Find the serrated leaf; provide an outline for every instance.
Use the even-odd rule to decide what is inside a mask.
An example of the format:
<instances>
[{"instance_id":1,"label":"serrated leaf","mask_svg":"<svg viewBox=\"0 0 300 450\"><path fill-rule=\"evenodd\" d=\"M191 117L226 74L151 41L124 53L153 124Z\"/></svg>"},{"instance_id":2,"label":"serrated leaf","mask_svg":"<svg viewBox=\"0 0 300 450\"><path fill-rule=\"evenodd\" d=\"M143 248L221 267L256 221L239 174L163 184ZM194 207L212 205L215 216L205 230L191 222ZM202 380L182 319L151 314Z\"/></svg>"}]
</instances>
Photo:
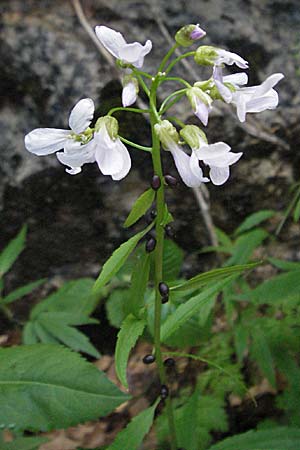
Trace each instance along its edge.
<instances>
[{"instance_id":1,"label":"serrated leaf","mask_svg":"<svg viewBox=\"0 0 300 450\"><path fill-rule=\"evenodd\" d=\"M269 235L265 230L261 229L257 229L245 233L237 238L234 244L234 247L232 251L232 255L226 262L225 266L228 266L247 263L252 255L253 251L262 244L262 243Z\"/></svg>"},{"instance_id":2,"label":"serrated leaf","mask_svg":"<svg viewBox=\"0 0 300 450\"><path fill-rule=\"evenodd\" d=\"M116 373L119 379L124 386L128 389L128 385L126 377L126 373L127 365L129 354L131 350L135 345L138 339L142 334L146 324L145 320L139 320L131 314L126 317L126 318L122 324L121 328L118 334L116 348L115 357L115 361Z\"/></svg>"},{"instance_id":3,"label":"serrated leaf","mask_svg":"<svg viewBox=\"0 0 300 450\"><path fill-rule=\"evenodd\" d=\"M4 248L0 254L0 277L2 277L11 267L25 247L25 243L27 230L27 226L25 224L16 237L10 241L8 245Z\"/></svg>"},{"instance_id":4,"label":"serrated leaf","mask_svg":"<svg viewBox=\"0 0 300 450\"><path fill-rule=\"evenodd\" d=\"M144 438L149 431L153 423L155 410L158 404L159 400L157 400L153 405L140 413L135 417L131 421L117 436L115 440L106 450L138 450Z\"/></svg>"},{"instance_id":5,"label":"serrated leaf","mask_svg":"<svg viewBox=\"0 0 300 450\"><path fill-rule=\"evenodd\" d=\"M235 278L233 277L229 277L224 280L220 281L213 286L208 288L190 299L185 303L179 306L173 314L169 316L165 323L162 325L161 332L161 340L164 342L180 327L187 321L196 314L200 312L201 308L207 303L210 302L211 298L218 294L226 286Z\"/></svg>"},{"instance_id":6,"label":"serrated leaf","mask_svg":"<svg viewBox=\"0 0 300 450\"><path fill-rule=\"evenodd\" d=\"M127 304L130 300L129 295L129 289L114 289L105 303L105 307L108 320L111 325L116 328L120 328L123 321L128 314L126 313L127 309Z\"/></svg>"},{"instance_id":7,"label":"serrated leaf","mask_svg":"<svg viewBox=\"0 0 300 450\"><path fill-rule=\"evenodd\" d=\"M131 313L138 318L140 310L144 305L144 297L149 277L150 267L150 254L144 251L142 254L138 255L136 263L132 273L131 282L129 293L128 300L125 306L125 310L126 310L128 314Z\"/></svg>"},{"instance_id":8,"label":"serrated leaf","mask_svg":"<svg viewBox=\"0 0 300 450\"><path fill-rule=\"evenodd\" d=\"M64 428L106 415L129 398L107 379L105 375L94 366L86 361L77 354L64 347L53 345L36 344L36 345L0 349L0 424L14 424L16 430L23 430L44 431L56 428Z\"/></svg>"},{"instance_id":9,"label":"serrated leaf","mask_svg":"<svg viewBox=\"0 0 300 450\"><path fill-rule=\"evenodd\" d=\"M39 342L43 343L44 344L60 344L59 340L57 339L44 328L39 322L35 321L33 324L34 330Z\"/></svg>"},{"instance_id":10,"label":"serrated leaf","mask_svg":"<svg viewBox=\"0 0 300 450\"><path fill-rule=\"evenodd\" d=\"M170 240L165 239L163 246L163 281L172 281L178 278L179 273L183 262L183 251L177 244Z\"/></svg>"},{"instance_id":11,"label":"serrated leaf","mask_svg":"<svg viewBox=\"0 0 300 450\"><path fill-rule=\"evenodd\" d=\"M3 299L2 298L0 303L5 304L9 304L30 293L35 289L44 283L45 283L46 279L41 279L36 281L35 281L25 285L13 291L5 297Z\"/></svg>"},{"instance_id":12,"label":"serrated leaf","mask_svg":"<svg viewBox=\"0 0 300 450\"><path fill-rule=\"evenodd\" d=\"M258 431L252 430L226 439L209 448L209 450L230 450L234 449L243 450L299 450L300 446L299 444L300 440L300 428L279 427L275 427L267 430L262 430Z\"/></svg>"},{"instance_id":13,"label":"serrated leaf","mask_svg":"<svg viewBox=\"0 0 300 450\"><path fill-rule=\"evenodd\" d=\"M261 264L261 262L254 262L256 263L251 263L216 269L197 275L194 277L181 284L170 287L170 291L185 291L197 289L202 287L212 281L216 281L222 278L251 269Z\"/></svg>"},{"instance_id":14,"label":"serrated leaf","mask_svg":"<svg viewBox=\"0 0 300 450\"><path fill-rule=\"evenodd\" d=\"M262 283L256 288L251 291L247 295L251 300L257 304L269 304L274 306L284 302L291 298L295 298L298 302L300 299L300 291L299 286L300 274L300 270L292 270L294 271L287 272L274 277Z\"/></svg>"},{"instance_id":15,"label":"serrated leaf","mask_svg":"<svg viewBox=\"0 0 300 450\"><path fill-rule=\"evenodd\" d=\"M268 260L272 265L282 270L287 271L296 270L300 270L300 262L296 262L278 259L277 258L269 257Z\"/></svg>"},{"instance_id":16,"label":"serrated leaf","mask_svg":"<svg viewBox=\"0 0 300 450\"><path fill-rule=\"evenodd\" d=\"M24 328L23 327L22 340L23 344L28 345L34 344L38 343L39 339L35 332L34 326L32 322L28 321L30 322L27 322Z\"/></svg>"},{"instance_id":17,"label":"serrated leaf","mask_svg":"<svg viewBox=\"0 0 300 450\"><path fill-rule=\"evenodd\" d=\"M43 328L51 335L67 346L74 350L86 353L96 358L100 358L100 354L94 346L90 342L88 338L82 333L76 329L61 322L49 319L45 314L41 314L38 319Z\"/></svg>"},{"instance_id":18,"label":"serrated leaf","mask_svg":"<svg viewBox=\"0 0 300 450\"><path fill-rule=\"evenodd\" d=\"M261 369L265 376L266 376L273 387L276 387L276 379L275 372L274 363L271 351L266 337L264 333L261 328L255 327L252 331L252 340L253 340L251 348L251 352L252 356L255 360Z\"/></svg>"},{"instance_id":19,"label":"serrated leaf","mask_svg":"<svg viewBox=\"0 0 300 450\"><path fill-rule=\"evenodd\" d=\"M153 225L151 223L147 228L136 234L114 251L110 258L106 261L94 285L93 289L93 293L95 294L100 291L103 286L110 281L110 280L119 270L123 265L142 237L151 229Z\"/></svg>"},{"instance_id":20,"label":"serrated leaf","mask_svg":"<svg viewBox=\"0 0 300 450\"><path fill-rule=\"evenodd\" d=\"M65 283L62 287L35 306L31 311L30 318L34 319L42 312L48 311L59 312L69 312L87 315L91 314L95 307L95 299L92 299L91 292L94 282L94 280L90 278L83 278Z\"/></svg>"},{"instance_id":21,"label":"serrated leaf","mask_svg":"<svg viewBox=\"0 0 300 450\"><path fill-rule=\"evenodd\" d=\"M134 224L137 220L141 218L151 206L154 200L155 196L155 191L151 188L147 190L136 200L124 224L124 227L127 228Z\"/></svg>"},{"instance_id":22,"label":"serrated leaf","mask_svg":"<svg viewBox=\"0 0 300 450\"><path fill-rule=\"evenodd\" d=\"M245 219L239 227L235 230L234 234L237 235L249 230L255 227L261 223L274 216L275 215L275 211L269 210L262 210L252 214Z\"/></svg>"},{"instance_id":23,"label":"serrated leaf","mask_svg":"<svg viewBox=\"0 0 300 450\"><path fill-rule=\"evenodd\" d=\"M49 441L48 440L47 438L39 437L19 437L21 438L17 438L10 442L3 442L3 444L0 440L1 448L1 450L37 450L40 446L41 445Z\"/></svg>"}]
</instances>

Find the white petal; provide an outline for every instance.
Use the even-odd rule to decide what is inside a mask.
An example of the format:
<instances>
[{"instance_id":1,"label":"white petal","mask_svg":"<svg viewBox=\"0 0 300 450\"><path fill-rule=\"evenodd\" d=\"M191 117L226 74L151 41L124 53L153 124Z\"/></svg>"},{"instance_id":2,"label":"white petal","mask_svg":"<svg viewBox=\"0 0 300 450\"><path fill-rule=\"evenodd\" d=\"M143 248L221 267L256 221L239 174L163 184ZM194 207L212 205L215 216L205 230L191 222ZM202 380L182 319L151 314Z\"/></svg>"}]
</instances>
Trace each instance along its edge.
<instances>
[{"instance_id":1,"label":"white petal","mask_svg":"<svg viewBox=\"0 0 300 450\"><path fill-rule=\"evenodd\" d=\"M181 177L185 184L189 187L196 187L200 185L203 180L200 175L195 175L191 169L190 164L190 157L182 150L175 144L169 148L172 154L177 169Z\"/></svg>"},{"instance_id":2,"label":"white petal","mask_svg":"<svg viewBox=\"0 0 300 450\"><path fill-rule=\"evenodd\" d=\"M211 159L221 158L226 154L230 152L231 148L229 145L223 142L216 142L218 143L210 144L205 144L201 145L200 149L195 150L197 156L199 160L203 160L205 162L210 160Z\"/></svg>"},{"instance_id":3,"label":"white petal","mask_svg":"<svg viewBox=\"0 0 300 450\"><path fill-rule=\"evenodd\" d=\"M82 171L81 167L77 167L75 168L69 169L65 169L66 172L71 175L75 175L81 172Z\"/></svg>"},{"instance_id":4,"label":"white petal","mask_svg":"<svg viewBox=\"0 0 300 450\"><path fill-rule=\"evenodd\" d=\"M199 161L194 151L193 151L190 157L190 168L193 174L198 178L200 182L209 182L209 180L208 178L203 176L203 172L200 166L199 165Z\"/></svg>"},{"instance_id":5,"label":"white petal","mask_svg":"<svg viewBox=\"0 0 300 450\"><path fill-rule=\"evenodd\" d=\"M135 103L137 96L136 87L135 83L131 82L129 82L123 87L122 94L122 103L123 107L127 107Z\"/></svg>"},{"instance_id":6,"label":"white petal","mask_svg":"<svg viewBox=\"0 0 300 450\"><path fill-rule=\"evenodd\" d=\"M233 164L239 160L242 155L241 151L240 153L236 153L230 152L230 153L223 154L221 158L212 158L208 161L209 160L205 160L203 161L211 167L213 167L224 168Z\"/></svg>"},{"instance_id":7,"label":"white petal","mask_svg":"<svg viewBox=\"0 0 300 450\"><path fill-rule=\"evenodd\" d=\"M282 73L275 73L277 74L273 74L266 79L261 85L255 87L255 96L258 97L263 96L261 95L267 94L269 90L273 88L284 76Z\"/></svg>"},{"instance_id":8,"label":"white petal","mask_svg":"<svg viewBox=\"0 0 300 450\"><path fill-rule=\"evenodd\" d=\"M211 167L210 170L210 177L213 184L217 185L221 185L225 183L229 177L230 173L229 167L228 166L223 168Z\"/></svg>"},{"instance_id":9,"label":"white petal","mask_svg":"<svg viewBox=\"0 0 300 450\"><path fill-rule=\"evenodd\" d=\"M216 60L216 64L220 64L224 63L228 65L231 65L236 64L238 67L243 68L248 68L248 62L238 55L232 52L227 51L222 49L218 49L217 52L219 56L220 57Z\"/></svg>"},{"instance_id":10,"label":"white petal","mask_svg":"<svg viewBox=\"0 0 300 450\"><path fill-rule=\"evenodd\" d=\"M66 130L50 128L39 128L32 131L25 136L25 146L28 151L37 155L46 155L54 153L59 150L62 149L69 139L70 131Z\"/></svg>"},{"instance_id":11,"label":"white petal","mask_svg":"<svg viewBox=\"0 0 300 450\"><path fill-rule=\"evenodd\" d=\"M86 130L90 124L93 118L94 112L94 104L93 100L89 98L86 98L79 101L72 110L70 114L69 121L69 125L72 130L77 134L78 134Z\"/></svg>"},{"instance_id":12,"label":"white petal","mask_svg":"<svg viewBox=\"0 0 300 450\"><path fill-rule=\"evenodd\" d=\"M120 32L116 32L116 31L105 26L96 26L95 31L98 38L102 44L114 57L119 58L120 58L119 54L119 50L125 45L126 45L126 42L123 36Z\"/></svg>"},{"instance_id":13,"label":"white petal","mask_svg":"<svg viewBox=\"0 0 300 450\"><path fill-rule=\"evenodd\" d=\"M59 152L56 155L58 159L61 163L70 167L71 171L67 169L68 173L73 174L79 173L82 170L79 170L83 164L87 163L91 163L95 162L95 149L94 142L90 141L87 145L82 145L78 151L73 153Z\"/></svg>"},{"instance_id":14,"label":"white petal","mask_svg":"<svg viewBox=\"0 0 300 450\"><path fill-rule=\"evenodd\" d=\"M203 124L205 126L207 125L210 108L201 101L195 96L196 108L194 111L194 113L199 119Z\"/></svg>"},{"instance_id":15,"label":"white petal","mask_svg":"<svg viewBox=\"0 0 300 450\"><path fill-rule=\"evenodd\" d=\"M123 165L121 170L116 173L112 173L112 179L114 180L118 180L122 179L127 175L130 170L131 166L131 160L130 155L125 145L118 139L116 140L117 148L119 153L119 157L122 159Z\"/></svg>"},{"instance_id":16,"label":"white petal","mask_svg":"<svg viewBox=\"0 0 300 450\"><path fill-rule=\"evenodd\" d=\"M226 103L230 103L232 100L232 94L231 90L227 87L221 82L217 80L215 80L215 84L220 94Z\"/></svg>"},{"instance_id":17,"label":"white petal","mask_svg":"<svg viewBox=\"0 0 300 450\"><path fill-rule=\"evenodd\" d=\"M246 85L248 81L248 75L244 72L239 72L241 73L230 74L232 75L227 75L223 77L223 83L231 83L231 84L240 86L242 85Z\"/></svg>"},{"instance_id":18,"label":"white petal","mask_svg":"<svg viewBox=\"0 0 300 450\"><path fill-rule=\"evenodd\" d=\"M233 96L235 104L236 104L237 108L237 115L240 122L245 122L246 118L246 102L242 95L236 95L238 96Z\"/></svg>"},{"instance_id":19,"label":"white petal","mask_svg":"<svg viewBox=\"0 0 300 450\"><path fill-rule=\"evenodd\" d=\"M255 98L246 103L246 112L250 112L255 113L263 111L269 109L273 109L277 107L279 101L277 92L272 89L272 90L268 92L268 95L260 97L261 98Z\"/></svg>"},{"instance_id":20,"label":"white petal","mask_svg":"<svg viewBox=\"0 0 300 450\"><path fill-rule=\"evenodd\" d=\"M120 59L129 63L138 68L141 68L143 64L145 55L146 55L151 51L152 47L152 42L148 39L144 46L138 42L136 42L124 45L119 51L119 57Z\"/></svg>"}]
</instances>

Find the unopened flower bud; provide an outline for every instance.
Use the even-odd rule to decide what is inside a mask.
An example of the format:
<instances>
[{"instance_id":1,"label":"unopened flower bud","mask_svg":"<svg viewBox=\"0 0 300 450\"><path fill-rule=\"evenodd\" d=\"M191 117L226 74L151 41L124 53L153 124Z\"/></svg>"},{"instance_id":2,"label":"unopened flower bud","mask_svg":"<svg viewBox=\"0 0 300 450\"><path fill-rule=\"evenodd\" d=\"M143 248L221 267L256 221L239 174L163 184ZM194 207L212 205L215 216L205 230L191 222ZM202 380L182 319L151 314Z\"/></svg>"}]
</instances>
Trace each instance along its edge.
<instances>
[{"instance_id":1,"label":"unopened flower bud","mask_svg":"<svg viewBox=\"0 0 300 450\"><path fill-rule=\"evenodd\" d=\"M164 148L167 150L175 143L178 144L179 142L179 137L178 133L176 129L172 124L172 123L167 120L163 120L155 125L154 127L155 131L161 142Z\"/></svg>"},{"instance_id":2,"label":"unopened flower bud","mask_svg":"<svg viewBox=\"0 0 300 450\"><path fill-rule=\"evenodd\" d=\"M139 89L139 85L138 80L132 75L130 74L126 74L122 81L123 88L122 93L122 103L123 107L127 107L135 103Z\"/></svg>"},{"instance_id":3,"label":"unopened flower bud","mask_svg":"<svg viewBox=\"0 0 300 450\"><path fill-rule=\"evenodd\" d=\"M102 126L105 126L109 135L112 140L116 139L118 135L118 128L119 128L117 119L111 116L103 116L105 117L100 117L97 121L95 125L95 131L99 131Z\"/></svg>"},{"instance_id":4,"label":"unopened flower bud","mask_svg":"<svg viewBox=\"0 0 300 450\"><path fill-rule=\"evenodd\" d=\"M206 32L197 25L190 24L183 27L179 30L177 32L175 36L175 40L179 45L184 47L188 47L194 43L196 41L202 38L206 35Z\"/></svg>"},{"instance_id":5,"label":"unopened flower bud","mask_svg":"<svg viewBox=\"0 0 300 450\"><path fill-rule=\"evenodd\" d=\"M192 149L199 148L201 144L201 142L207 143L207 139L205 134L200 128L195 125L186 125L185 127L180 130L180 135L184 140Z\"/></svg>"},{"instance_id":6,"label":"unopened flower bud","mask_svg":"<svg viewBox=\"0 0 300 450\"><path fill-rule=\"evenodd\" d=\"M164 179L168 186L172 187L176 187L178 183L178 182L177 178L174 177L170 175L165 175Z\"/></svg>"},{"instance_id":7,"label":"unopened flower bud","mask_svg":"<svg viewBox=\"0 0 300 450\"><path fill-rule=\"evenodd\" d=\"M168 296L169 292L169 288L167 284L163 282L160 282L159 285L159 291L161 295L161 296L166 297L164 296Z\"/></svg>"},{"instance_id":8,"label":"unopened flower bud","mask_svg":"<svg viewBox=\"0 0 300 450\"><path fill-rule=\"evenodd\" d=\"M167 386L166 385L162 385L161 388L160 393L162 401L163 400L165 400L169 395L169 390Z\"/></svg>"},{"instance_id":9,"label":"unopened flower bud","mask_svg":"<svg viewBox=\"0 0 300 450\"><path fill-rule=\"evenodd\" d=\"M161 181L159 176L158 175L154 175L152 179L151 184L152 189L156 191L160 188L161 184Z\"/></svg>"},{"instance_id":10,"label":"unopened flower bud","mask_svg":"<svg viewBox=\"0 0 300 450\"><path fill-rule=\"evenodd\" d=\"M147 365L150 364L152 364L155 360L155 356L151 354L147 354L149 355L145 355L143 358L143 363Z\"/></svg>"},{"instance_id":11,"label":"unopened flower bud","mask_svg":"<svg viewBox=\"0 0 300 450\"><path fill-rule=\"evenodd\" d=\"M151 252L155 249L156 245L156 239L152 237L151 238L150 237L146 243L146 247L145 245L146 252L150 253Z\"/></svg>"}]
</instances>

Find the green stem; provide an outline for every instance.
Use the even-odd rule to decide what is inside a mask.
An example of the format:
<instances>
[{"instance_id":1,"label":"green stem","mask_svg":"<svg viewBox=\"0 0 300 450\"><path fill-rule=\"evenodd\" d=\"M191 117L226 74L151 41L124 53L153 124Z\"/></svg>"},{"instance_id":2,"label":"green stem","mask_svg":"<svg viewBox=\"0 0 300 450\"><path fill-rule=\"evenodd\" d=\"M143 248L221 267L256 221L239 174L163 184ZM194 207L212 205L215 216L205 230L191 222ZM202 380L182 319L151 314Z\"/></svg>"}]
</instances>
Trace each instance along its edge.
<instances>
[{"instance_id":1,"label":"green stem","mask_svg":"<svg viewBox=\"0 0 300 450\"><path fill-rule=\"evenodd\" d=\"M131 146L140 150L141 150L152 153L152 148L150 147L146 147L135 143L119 135L118 136L121 141Z\"/></svg>"},{"instance_id":2,"label":"green stem","mask_svg":"<svg viewBox=\"0 0 300 450\"><path fill-rule=\"evenodd\" d=\"M174 104L178 101L179 101L182 96L185 95L186 91L186 89L182 89L177 91L176 91L169 95L163 102L160 107L159 112L160 116L162 114ZM175 99L171 102L168 101L175 97Z\"/></svg>"},{"instance_id":3,"label":"green stem","mask_svg":"<svg viewBox=\"0 0 300 450\"><path fill-rule=\"evenodd\" d=\"M153 76L147 73L135 68L135 70L134 68L135 74L140 74L140 75L145 77L149 79L152 79L153 77Z\"/></svg>"},{"instance_id":4,"label":"green stem","mask_svg":"<svg viewBox=\"0 0 300 450\"><path fill-rule=\"evenodd\" d=\"M156 93L159 82L159 76L152 81L150 93L150 105L151 111L150 116L152 136L152 157L154 173L160 177L161 185L157 191L156 200L156 207L157 211L156 222L156 245L154 258L155 262L155 303L154 326L154 344L156 361L158 368L161 385L166 384L166 374L161 351L161 307L162 309L161 296L159 290L159 284L163 279L163 255L164 233L164 228L162 224L165 209L164 188L164 184L162 167L160 149L160 143L154 129L155 124L158 122L159 118L156 107ZM171 450L176 450L177 446L176 441L176 434L174 417L171 400L168 396L166 400L166 411L169 425Z\"/></svg>"},{"instance_id":5,"label":"green stem","mask_svg":"<svg viewBox=\"0 0 300 450\"><path fill-rule=\"evenodd\" d=\"M166 120L172 121L182 128L184 128L185 127L185 123L181 121L181 120L174 116L169 116L165 118L167 119Z\"/></svg>"},{"instance_id":6,"label":"green stem","mask_svg":"<svg viewBox=\"0 0 300 450\"><path fill-rule=\"evenodd\" d=\"M129 107L114 107L116 108L112 108L107 114L109 116L110 116L116 112L121 111L127 111L137 113L149 113L150 111L151 110L147 109L131 108Z\"/></svg>"},{"instance_id":7,"label":"green stem","mask_svg":"<svg viewBox=\"0 0 300 450\"><path fill-rule=\"evenodd\" d=\"M145 82L140 74L138 70L134 69L132 69L134 74L138 80L142 88L148 97L150 97L150 91Z\"/></svg>"},{"instance_id":8,"label":"green stem","mask_svg":"<svg viewBox=\"0 0 300 450\"><path fill-rule=\"evenodd\" d=\"M163 71L164 68L168 60L172 55L177 48L178 48L178 44L176 43L167 53L163 59L158 69L158 73Z\"/></svg>"},{"instance_id":9,"label":"green stem","mask_svg":"<svg viewBox=\"0 0 300 450\"><path fill-rule=\"evenodd\" d=\"M177 63L178 62L183 59L190 56L194 56L196 52L194 51L190 51L192 52L188 52L179 56L171 62L165 71L166 74L168 74Z\"/></svg>"},{"instance_id":10,"label":"green stem","mask_svg":"<svg viewBox=\"0 0 300 450\"><path fill-rule=\"evenodd\" d=\"M162 80L161 84L166 81L176 81L184 85L188 88L189 88L193 87L185 80L179 77L166 77Z\"/></svg>"}]
</instances>

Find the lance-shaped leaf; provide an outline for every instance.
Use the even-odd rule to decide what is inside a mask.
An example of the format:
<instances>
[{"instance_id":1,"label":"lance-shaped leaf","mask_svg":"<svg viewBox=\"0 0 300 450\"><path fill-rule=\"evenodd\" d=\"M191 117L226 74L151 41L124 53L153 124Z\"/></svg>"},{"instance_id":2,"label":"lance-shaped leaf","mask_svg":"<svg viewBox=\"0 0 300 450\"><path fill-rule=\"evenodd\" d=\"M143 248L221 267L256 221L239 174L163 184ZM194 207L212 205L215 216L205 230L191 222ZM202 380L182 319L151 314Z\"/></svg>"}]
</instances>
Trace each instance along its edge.
<instances>
[{"instance_id":1,"label":"lance-shaped leaf","mask_svg":"<svg viewBox=\"0 0 300 450\"><path fill-rule=\"evenodd\" d=\"M23 226L21 230L17 236L12 240L9 243L0 254L0 277L2 277L11 267L20 254L24 250L27 228L27 226Z\"/></svg>"},{"instance_id":2,"label":"lance-shaped leaf","mask_svg":"<svg viewBox=\"0 0 300 450\"><path fill-rule=\"evenodd\" d=\"M128 385L126 377L126 371L129 354L132 349L143 332L146 322L142 320L136 319L131 313L124 321L119 332L117 341L115 358L116 372L118 377L123 385L128 388Z\"/></svg>"},{"instance_id":3,"label":"lance-shaped leaf","mask_svg":"<svg viewBox=\"0 0 300 450\"><path fill-rule=\"evenodd\" d=\"M139 313L140 308L144 306L144 296L146 289L149 277L150 267L150 254L144 251L142 254L138 255L137 260L132 273L131 280L131 285L127 303L125 307L128 313L133 313L137 318Z\"/></svg>"},{"instance_id":4,"label":"lance-shaped leaf","mask_svg":"<svg viewBox=\"0 0 300 450\"><path fill-rule=\"evenodd\" d=\"M110 280L120 269L123 265L142 237L152 228L153 224L150 224L147 228L136 234L114 251L110 258L104 264L99 276L96 281L93 288L93 293L95 294L100 291L103 286L110 281Z\"/></svg>"},{"instance_id":5,"label":"lance-shaped leaf","mask_svg":"<svg viewBox=\"0 0 300 450\"><path fill-rule=\"evenodd\" d=\"M162 326L161 333L161 340L164 342L178 329L186 322L192 317L200 311L202 307L205 307L208 302L210 302L212 297L213 297L223 290L235 277L229 277L224 280L220 281L199 294L195 296L190 299L185 303L179 306L174 313L170 315Z\"/></svg>"},{"instance_id":6,"label":"lance-shaped leaf","mask_svg":"<svg viewBox=\"0 0 300 450\"><path fill-rule=\"evenodd\" d=\"M236 229L234 234L237 235L245 232L251 229L275 215L275 211L269 210L262 210L252 214L245 219L240 226Z\"/></svg>"},{"instance_id":7,"label":"lance-shaped leaf","mask_svg":"<svg viewBox=\"0 0 300 450\"><path fill-rule=\"evenodd\" d=\"M246 270L251 269L261 264L261 262L257 262L253 263L246 264L233 266L222 268L216 269L197 275L183 283L170 287L170 291L184 291L197 289L202 287L212 281L216 281L234 274L240 273Z\"/></svg>"},{"instance_id":8,"label":"lance-shaped leaf","mask_svg":"<svg viewBox=\"0 0 300 450\"><path fill-rule=\"evenodd\" d=\"M41 279L34 282L32 282L13 291L1 300L2 305L3 304L7 304L11 303L28 294L38 287L46 281L46 279Z\"/></svg>"},{"instance_id":9,"label":"lance-shaped leaf","mask_svg":"<svg viewBox=\"0 0 300 450\"><path fill-rule=\"evenodd\" d=\"M260 431L253 430L231 437L227 438L219 443L216 444L209 448L209 450L233 450L231 449L246 450L294 450L299 449L300 435L300 428L278 427L273 427L266 430L258 430Z\"/></svg>"},{"instance_id":10,"label":"lance-shaped leaf","mask_svg":"<svg viewBox=\"0 0 300 450\"><path fill-rule=\"evenodd\" d=\"M159 401L159 398L153 405L140 413L135 417L131 421L124 430L119 433L113 444L108 447L107 450L138 450L145 436L149 431L153 423L155 410Z\"/></svg>"},{"instance_id":11,"label":"lance-shaped leaf","mask_svg":"<svg viewBox=\"0 0 300 450\"><path fill-rule=\"evenodd\" d=\"M127 228L134 224L137 220L141 218L151 206L154 200L155 196L155 191L151 188L147 190L136 200L136 201L133 206L131 211L128 216L123 226Z\"/></svg>"},{"instance_id":12,"label":"lance-shaped leaf","mask_svg":"<svg viewBox=\"0 0 300 450\"><path fill-rule=\"evenodd\" d=\"M49 344L37 344L35 345L0 349L0 421L5 427L9 424L14 424L16 430L24 430L43 431L58 428L65 428L83 422L96 419L109 413L129 398L107 379L103 372L99 371L95 366L87 362L77 354L63 347Z\"/></svg>"}]
</instances>

